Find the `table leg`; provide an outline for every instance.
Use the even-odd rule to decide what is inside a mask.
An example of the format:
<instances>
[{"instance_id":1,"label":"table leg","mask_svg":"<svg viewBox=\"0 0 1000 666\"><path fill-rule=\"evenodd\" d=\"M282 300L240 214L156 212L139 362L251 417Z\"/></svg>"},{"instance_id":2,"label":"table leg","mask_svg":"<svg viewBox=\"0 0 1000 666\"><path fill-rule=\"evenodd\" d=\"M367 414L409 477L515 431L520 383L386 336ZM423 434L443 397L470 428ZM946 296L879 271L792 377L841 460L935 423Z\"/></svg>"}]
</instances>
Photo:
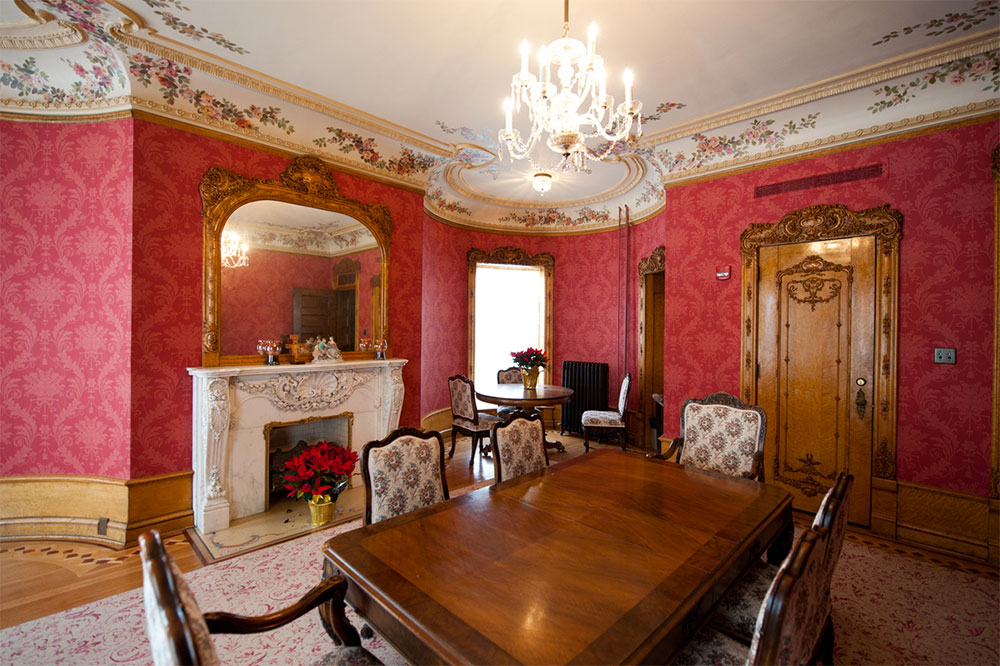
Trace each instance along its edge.
<instances>
[{"instance_id":1,"label":"table leg","mask_svg":"<svg viewBox=\"0 0 1000 666\"><path fill-rule=\"evenodd\" d=\"M794 523L792 522L791 509L790 506L787 511L787 518L784 527L767 551L767 560L769 564L780 565L784 560L790 551L793 544L794 536Z\"/></svg>"},{"instance_id":2,"label":"table leg","mask_svg":"<svg viewBox=\"0 0 1000 666\"><path fill-rule=\"evenodd\" d=\"M565 452L565 447L560 441L550 440L546 438L544 441L544 445L546 449L555 449L559 452ZM541 419L542 416L540 412L537 408L533 407L529 410L529 415L535 414L539 414Z\"/></svg>"},{"instance_id":3,"label":"table leg","mask_svg":"<svg viewBox=\"0 0 1000 666\"><path fill-rule=\"evenodd\" d=\"M355 646L361 646L361 638L357 631L346 617L346 604L343 598L329 600L319 606L321 623L336 645ZM323 567L323 580L340 573L330 561L324 558Z\"/></svg>"}]
</instances>

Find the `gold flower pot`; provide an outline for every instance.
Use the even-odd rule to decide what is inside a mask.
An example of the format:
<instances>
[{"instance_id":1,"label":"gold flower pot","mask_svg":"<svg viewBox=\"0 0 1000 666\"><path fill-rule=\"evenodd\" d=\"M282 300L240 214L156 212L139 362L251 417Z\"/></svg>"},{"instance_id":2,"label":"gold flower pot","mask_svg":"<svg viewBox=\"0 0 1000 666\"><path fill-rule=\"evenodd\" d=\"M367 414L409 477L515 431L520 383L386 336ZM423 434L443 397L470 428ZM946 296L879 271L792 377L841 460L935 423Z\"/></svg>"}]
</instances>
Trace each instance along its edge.
<instances>
[{"instance_id":1,"label":"gold flower pot","mask_svg":"<svg viewBox=\"0 0 1000 666\"><path fill-rule=\"evenodd\" d=\"M528 390L532 390L536 388L540 369L537 367L533 367L528 369L522 368L520 370L524 388Z\"/></svg>"},{"instance_id":2,"label":"gold flower pot","mask_svg":"<svg viewBox=\"0 0 1000 666\"><path fill-rule=\"evenodd\" d=\"M322 525L328 523L333 520L336 512L336 500L317 503L311 500L307 500L309 507L311 524L318 525Z\"/></svg>"}]
</instances>

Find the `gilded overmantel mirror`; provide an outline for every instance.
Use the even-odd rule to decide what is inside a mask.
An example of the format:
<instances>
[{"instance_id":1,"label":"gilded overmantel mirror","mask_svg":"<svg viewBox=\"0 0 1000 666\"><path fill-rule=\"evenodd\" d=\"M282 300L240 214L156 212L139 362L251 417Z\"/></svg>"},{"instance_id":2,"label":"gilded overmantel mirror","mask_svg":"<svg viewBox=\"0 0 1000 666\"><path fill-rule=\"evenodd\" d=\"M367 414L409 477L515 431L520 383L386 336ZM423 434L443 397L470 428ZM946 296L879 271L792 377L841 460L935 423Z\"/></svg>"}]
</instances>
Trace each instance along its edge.
<instances>
[{"instance_id":1,"label":"gilded overmantel mirror","mask_svg":"<svg viewBox=\"0 0 1000 666\"><path fill-rule=\"evenodd\" d=\"M301 156L293 159L277 181L253 179L213 166L200 183L204 229L203 280L203 362L205 366L257 364L266 361L257 351L257 340L277 340L296 334L302 342L311 337L335 339L345 359L371 357L375 340L388 340L388 283L389 249L393 224L388 208L380 204L366 204L343 196L324 162L314 156ZM281 356L282 363L292 360L290 354Z\"/></svg>"}]
</instances>

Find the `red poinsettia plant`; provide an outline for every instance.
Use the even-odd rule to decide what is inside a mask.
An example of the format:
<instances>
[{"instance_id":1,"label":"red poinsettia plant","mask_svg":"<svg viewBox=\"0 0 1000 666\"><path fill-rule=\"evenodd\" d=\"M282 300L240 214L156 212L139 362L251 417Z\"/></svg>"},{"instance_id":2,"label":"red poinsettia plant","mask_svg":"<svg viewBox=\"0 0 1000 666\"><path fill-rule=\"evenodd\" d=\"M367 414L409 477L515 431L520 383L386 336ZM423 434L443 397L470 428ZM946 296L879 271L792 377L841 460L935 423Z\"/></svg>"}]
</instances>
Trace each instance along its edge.
<instances>
[{"instance_id":1,"label":"red poinsettia plant","mask_svg":"<svg viewBox=\"0 0 1000 666\"><path fill-rule=\"evenodd\" d=\"M541 367L547 365L548 360L545 354L542 350L529 347L524 351L511 352L511 355L516 365L521 368L528 369L536 367Z\"/></svg>"},{"instance_id":2,"label":"red poinsettia plant","mask_svg":"<svg viewBox=\"0 0 1000 666\"><path fill-rule=\"evenodd\" d=\"M288 496L300 499L307 495L315 503L331 502L348 486L349 478L355 467L358 460L357 453L333 443L321 441L305 449L285 463L285 467L290 471L282 476L286 481L285 488L289 491Z\"/></svg>"}]
</instances>

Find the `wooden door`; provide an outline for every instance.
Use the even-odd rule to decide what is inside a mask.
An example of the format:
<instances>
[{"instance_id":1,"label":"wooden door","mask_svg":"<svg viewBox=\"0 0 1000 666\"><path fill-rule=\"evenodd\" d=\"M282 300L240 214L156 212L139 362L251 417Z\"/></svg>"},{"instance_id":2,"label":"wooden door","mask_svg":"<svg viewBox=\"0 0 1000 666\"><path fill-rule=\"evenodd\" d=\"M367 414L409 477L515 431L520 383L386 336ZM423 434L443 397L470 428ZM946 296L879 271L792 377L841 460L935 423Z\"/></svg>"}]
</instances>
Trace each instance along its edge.
<instances>
[{"instance_id":1,"label":"wooden door","mask_svg":"<svg viewBox=\"0 0 1000 666\"><path fill-rule=\"evenodd\" d=\"M293 332L298 333L302 341L314 337L328 338L333 330L334 312L333 308L334 290L300 288L293 288Z\"/></svg>"},{"instance_id":2,"label":"wooden door","mask_svg":"<svg viewBox=\"0 0 1000 666\"><path fill-rule=\"evenodd\" d=\"M757 404L766 411L765 479L791 491L795 508L814 512L839 473L845 470L856 477L850 503L850 521L864 525L870 524L874 406L876 323L876 249L873 235L763 247L759 248L757 365Z\"/></svg>"},{"instance_id":3,"label":"wooden door","mask_svg":"<svg viewBox=\"0 0 1000 666\"><path fill-rule=\"evenodd\" d=\"M333 310L334 314L333 327L333 336L338 346L341 351L355 351L357 308L357 288L353 285L348 287L338 287L334 292Z\"/></svg>"}]
</instances>

